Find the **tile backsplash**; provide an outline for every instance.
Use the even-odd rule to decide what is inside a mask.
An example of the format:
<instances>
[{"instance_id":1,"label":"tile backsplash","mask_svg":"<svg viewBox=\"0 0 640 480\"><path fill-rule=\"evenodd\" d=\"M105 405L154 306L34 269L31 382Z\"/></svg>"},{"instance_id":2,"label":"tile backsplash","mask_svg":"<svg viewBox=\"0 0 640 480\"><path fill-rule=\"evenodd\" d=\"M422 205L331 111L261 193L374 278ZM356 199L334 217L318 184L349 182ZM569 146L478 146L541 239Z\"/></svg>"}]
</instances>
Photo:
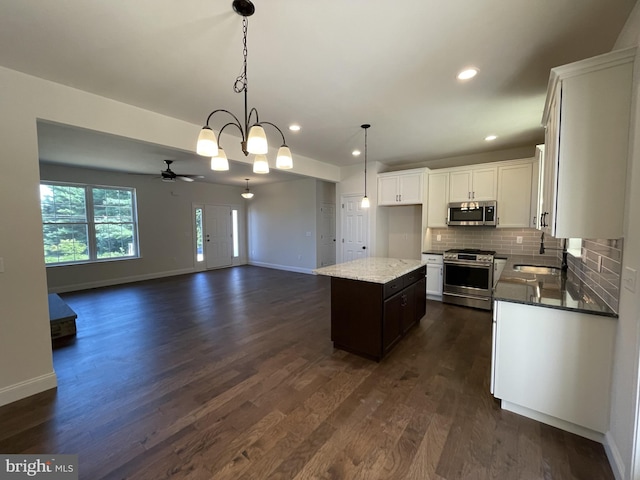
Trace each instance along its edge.
<instances>
[{"instance_id":1,"label":"tile backsplash","mask_svg":"<svg viewBox=\"0 0 640 480\"><path fill-rule=\"evenodd\" d=\"M621 280L623 243L623 239L582 239L581 257L568 256L569 270L588 287L614 311L618 313ZM600 272L597 268L600 263Z\"/></svg>"},{"instance_id":2,"label":"tile backsplash","mask_svg":"<svg viewBox=\"0 0 640 480\"><path fill-rule=\"evenodd\" d=\"M487 250L495 250L498 254L527 255L539 255L541 232L535 229L527 228L503 228L481 227L451 227L438 229L434 228L429 229L432 250L446 250L452 248L475 248ZM546 237L544 244L549 250L546 254L554 255L552 248L561 248L561 243L553 237ZM438 235L440 235L440 241L438 241ZM521 243L517 243L520 238Z\"/></svg>"},{"instance_id":3,"label":"tile backsplash","mask_svg":"<svg viewBox=\"0 0 640 480\"><path fill-rule=\"evenodd\" d=\"M508 229L485 227L450 227L441 229L431 228L427 230L427 245L431 245L429 250L442 251L452 248L475 248L487 250L495 250L498 254L511 255L539 255L541 231L529 228L518 228ZM623 239L582 239L581 257L568 256L569 271L577 278L581 280L586 287L616 312L618 312L622 266ZM561 259L562 240L545 235L544 243L547 255L551 255ZM599 260L601 267L598 272Z\"/></svg>"}]
</instances>

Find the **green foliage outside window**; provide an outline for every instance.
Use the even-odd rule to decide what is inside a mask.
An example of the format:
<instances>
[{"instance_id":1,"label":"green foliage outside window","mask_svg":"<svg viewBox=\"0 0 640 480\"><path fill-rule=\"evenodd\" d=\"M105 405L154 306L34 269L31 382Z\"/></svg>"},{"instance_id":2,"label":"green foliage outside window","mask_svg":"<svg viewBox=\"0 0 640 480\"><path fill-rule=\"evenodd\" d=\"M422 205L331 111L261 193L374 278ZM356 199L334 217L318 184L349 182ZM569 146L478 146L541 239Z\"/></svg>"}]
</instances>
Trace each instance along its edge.
<instances>
[{"instance_id":1,"label":"green foliage outside window","mask_svg":"<svg viewBox=\"0 0 640 480\"><path fill-rule=\"evenodd\" d=\"M136 216L135 207L135 193L134 189L84 186L85 185L42 184L40 189L43 226L45 264L53 264L83 262L106 259L133 257L138 257Z\"/></svg>"}]
</instances>

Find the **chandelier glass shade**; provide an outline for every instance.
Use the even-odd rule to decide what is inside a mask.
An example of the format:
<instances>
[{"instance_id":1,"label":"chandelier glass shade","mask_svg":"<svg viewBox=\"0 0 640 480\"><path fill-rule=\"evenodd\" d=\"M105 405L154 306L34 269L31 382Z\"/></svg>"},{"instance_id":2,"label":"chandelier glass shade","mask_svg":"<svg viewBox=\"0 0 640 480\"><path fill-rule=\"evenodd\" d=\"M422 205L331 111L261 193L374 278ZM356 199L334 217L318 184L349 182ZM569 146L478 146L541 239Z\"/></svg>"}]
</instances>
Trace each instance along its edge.
<instances>
[{"instance_id":1,"label":"chandelier glass shade","mask_svg":"<svg viewBox=\"0 0 640 480\"><path fill-rule=\"evenodd\" d=\"M268 125L276 129L282 139L282 143L278 151L276 162L276 168L283 169L293 169L293 162L291 152L286 143L284 135L281 129L273 123L265 121L260 121L258 112L256 108L248 108L247 53L247 43L248 17L254 13L255 8L251 0L233 0L233 10L243 17L243 66L242 73L237 78L234 84L234 92L244 94L244 118L242 123L230 110L218 109L211 112L207 118L205 126L201 129L197 142L196 151L199 155L211 157L213 170L214 159L220 156L220 150L219 139L225 129L230 126L235 127L241 135L241 149L246 157L250 154L257 155L254 159L254 173L268 173L269 167L266 157L260 157L268 154L269 148L264 126ZM213 116L218 113L223 113L227 115L227 123L222 126L217 137L210 125ZM223 165L222 161L215 161L216 165ZM228 171L228 162L224 156L227 166Z\"/></svg>"},{"instance_id":2,"label":"chandelier glass shade","mask_svg":"<svg viewBox=\"0 0 640 480\"><path fill-rule=\"evenodd\" d=\"M269 166L268 161L266 155L260 154L255 156L254 161L253 168L253 172L257 174L265 174L269 173Z\"/></svg>"},{"instance_id":3,"label":"chandelier glass shade","mask_svg":"<svg viewBox=\"0 0 640 480\"><path fill-rule=\"evenodd\" d=\"M216 171L229 171L229 163L225 153L222 148L218 147L218 152L216 156L212 156L211 161L211 170Z\"/></svg>"}]
</instances>

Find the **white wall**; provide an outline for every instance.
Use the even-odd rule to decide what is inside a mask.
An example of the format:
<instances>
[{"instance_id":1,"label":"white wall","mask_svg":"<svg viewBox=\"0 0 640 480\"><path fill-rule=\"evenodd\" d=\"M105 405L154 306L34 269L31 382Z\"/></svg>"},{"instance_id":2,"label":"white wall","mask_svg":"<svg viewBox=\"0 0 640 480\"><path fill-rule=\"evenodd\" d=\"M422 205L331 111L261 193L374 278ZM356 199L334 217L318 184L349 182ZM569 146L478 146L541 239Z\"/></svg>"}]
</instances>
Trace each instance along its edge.
<instances>
[{"instance_id":1,"label":"white wall","mask_svg":"<svg viewBox=\"0 0 640 480\"><path fill-rule=\"evenodd\" d=\"M386 210L386 228L379 223L379 228L387 232L388 238L388 257L420 260L422 249L422 205L408 205L404 206L381 207L380 210Z\"/></svg>"},{"instance_id":2,"label":"white wall","mask_svg":"<svg viewBox=\"0 0 640 480\"><path fill-rule=\"evenodd\" d=\"M634 452L634 441L636 449L640 448L637 437L638 407L638 367L640 347L639 335L640 309L640 278L637 282L634 293L624 287L624 268L630 268L640 271L640 53L636 53L634 70L634 104L632 108L632 119L630 149L630 159L627 182L624 241L622 265L623 270L615 354L611 403L610 430L607 435L607 450L617 478L627 480L640 478L640 452ZM636 45L640 45L640 7L637 3L618 39L615 49Z\"/></svg>"},{"instance_id":3,"label":"white wall","mask_svg":"<svg viewBox=\"0 0 640 480\"><path fill-rule=\"evenodd\" d=\"M250 264L301 272L309 273L317 266L317 257L316 184L315 179L302 179L256 186L253 190L255 196L250 200L248 208L248 243Z\"/></svg>"},{"instance_id":4,"label":"white wall","mask_svg":"<svg viewBox=\"0 0 640 480\"><path fill-rule=\"evenodd\" d=\"M0 66L0 83L2 90L0 97L0 222L0 258L4 258L4 271L0 273L0 405L7 403L55 386L56 380L53 369L47 301L46 275L43 256L43 244L39 206L39 172L36 123L38 119L81 127L187 151L193 151L196 136L202 125L192 124L8 69ZM340 168L299 155L295 155L293 172L333 182L340 181ZM229 142L228 156L238 161L248 161L240 151L238 142Z\"/></svg>"},{"instance_id":5,"label":"white wall","mask_svg":"<svg viewBox=\"0 0 640 480\"><path fill-rule=\"evenodd\" d=\"M4 270L0 275L0 405L56 386L56 378L53 370L47 300L47 292L43 251L43 241L39 202L39 182L36 119L23 90L10 87L15 78L7 78L7 72L0 69L0 83L2 90L0 97L0 179L0 256L4 262Z\"/></svg>"},{"instance_id":6,"label":"white wall","mask_svg":"<svg viewBox=\"0 0 640 480\"><path fill-rule=\"evenodd\" d=\"M150 176L130 175L119 173L46 164L42 164L40 170L41 180L116 186L136 187L139 227L139 242L141 258L68 266L53 266L47 268L47 284L50 292L63 292L178 274L193 272L195 267L194 254L194 230L192 204L226 205L239 210L239 220L244 223L246 217L244 211L244 200L239 194L244 190L239 187L194 182L190 183L182 182L166 183ZM245 263L247 259L240 259L240 263Z\"/></svg>"}]
</instances>

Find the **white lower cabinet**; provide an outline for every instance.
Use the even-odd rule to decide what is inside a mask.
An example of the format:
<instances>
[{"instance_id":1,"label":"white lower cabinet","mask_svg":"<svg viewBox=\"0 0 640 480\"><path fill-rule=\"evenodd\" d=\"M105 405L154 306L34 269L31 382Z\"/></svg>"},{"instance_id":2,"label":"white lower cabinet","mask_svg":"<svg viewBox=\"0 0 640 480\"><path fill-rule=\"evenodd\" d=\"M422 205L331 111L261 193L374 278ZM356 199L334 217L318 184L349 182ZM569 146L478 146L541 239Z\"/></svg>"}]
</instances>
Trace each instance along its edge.
<instances>
[{"instance_id":1,"label":"white lower cabinet","mask_svg":"<svg viewBox=\"0 0 640 480\"><path fill-rule=\"evenodd\" d=\"M429 299L442 300L443 286L443 256L436 254L422 254L422 261L426 264L427 270L426 294Z\"/></svg>"},{"instance_id":2,"label":"white lower cabinet","mask_svg":"<svg viewBox=\"0 0 640 480\"><path fill-rule=\"evenodd\" d=\"M502 408L601 442L609 427L609 403L616 322L615 318L571 311L500 301L496 301L494 306L493 343L491 378L492 393L502 401Z\"/></svg>"}]
</instances>

